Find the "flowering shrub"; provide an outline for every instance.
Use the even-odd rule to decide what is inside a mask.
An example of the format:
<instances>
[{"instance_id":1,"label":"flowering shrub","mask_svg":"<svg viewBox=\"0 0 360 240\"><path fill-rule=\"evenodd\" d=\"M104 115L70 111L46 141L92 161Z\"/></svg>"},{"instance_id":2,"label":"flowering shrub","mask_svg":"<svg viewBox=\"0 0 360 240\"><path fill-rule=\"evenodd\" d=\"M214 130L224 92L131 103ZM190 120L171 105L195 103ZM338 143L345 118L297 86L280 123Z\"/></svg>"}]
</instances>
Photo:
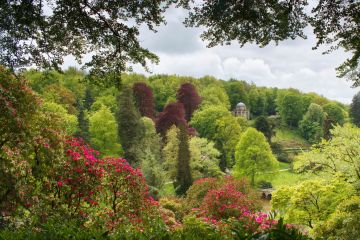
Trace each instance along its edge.
<instances>
[{"instance_id":1,"label":"flowering shrub","mask_svg":"<svg viewBox=\"0 0 360 240\"><path fill-rule=\"evenodd\" d=\"M249 205L247 209L259 209L259 202L255 194L251 189L250 185L246 179L236 179L232 177L227 176L223 178L205 178L197 180L192 185L187 192L186 203L188 208L198 208L202 205L204 209L204 198L207 196L209 204L208 207L213 208L210 205L215 204L210 198L216 198L215 195L219 196L217 200L224 199L223 201L227 201L226 198L230 198L229 201L234 200L233 204L236 204L234 199L238 197L242 199L242 205ZM231 206L227 206L227 208Z\"/></svg>"},{"instance_id":2,"label":"flowering shrub","mask_svg":"<svg viewBox=\"0 0 360 240\"><path fill-rule=\"evenodd\" d=\"M207 194L206 194L202 203L200 209L203 210L204 214L213 218L217 220L222 219L226 219L230 217L239 217L243 213L250 210L254 210L255 207L252 205L252 201L244 194L236 190L233 185L224 185L219 189L215 189L209 190Z\"/></svg>"},{"instance_id":3,"label":"flowering shrub","mask_svg":"<svg viewBox=\"0 0 360 240\"><path fill-rule=\"evenodd\" d=\"M102 193L102 201L106 207L105 210L106 215L102 216L110 229L114 228L120 224L129 224L141 231L147 225L152 224L151 221L160 217L158 210L158 203L152 199L149 195L148 187L147 187L145 179L139 169L134 169L127 163L125 159L117 158L104 158L105 166L105 170L106 174L103 183L104 190Z\"/></svg>"},{"instance_id":4,"label":"flowering shrub","mask_svg":"<svg viewBox=\"0 0 360 240\"><path fill-rule=\"evenodd\" d=\"M106 226L107 230L112 230L120 224L124 225L129 224L141 231L142 225L151 224L151 220L160 216L157 210L157 203L150 197L148 197L148 188L140 169L134 169L123 158L98 158L100 153L90 148L79 139L71 139L66 142L66 153L68 158L53 185L54 195L57 199L58 206L65 206L66 213L82 218L85 225L90 226L94 225L98 226Z\"/></svg>"},{"instance_id":5,"label":"flowering shrub","mask_svg":"<svg viewBox=\"0 0 360 240\"><path fill-rule=\"evenodd\" d=\"M101 182L105 174L104 165L104 160L96 158L100 153L87 146L82 140L73 138L66 141L65 148L67 159L64 163L60 172L58 172L54 182L52 183L52 187L56 201L53 203L58 207L65 207L64 211L72 216L76 215L84 218L88 216L89 207L98 205L99 198L98 196L102 189Z\"/></svg>"},{"instance_id":6,"label":"flowering shrub","mask_svg":"<svg viewBox=\"0 0 360 240\"><path fill-rule=\"evenodd\" d=\"M183 235L193 239L199 239L199 233L203 238L218 239L258 239L258 237L276 236L281 238L263 238L266 239L308 239L300 234L297 230L292 228L287 225L281 225L283 223L273 219L263 212L258 212L260 206L256 196L245 179L235 179L231 177L225 177L220 179L212 178L201 179L196 181L187 193L186 203L199 206L192 209L192 213L184 218L182 232Z\"/></svg>"},{"instance_id":7,"label":"flowering shrub","mask_svg":"<svg viewBox=\"0 0 360 240\"><path fill-rule=\"evenodd\" d=\"M203 199L209 190L217 188L217 183L218 179L216 178L203 178L197 180L193 182L193 184L188 190L186 194L186 204L188 208L198 208L201 204Z\"/></svg>"},{"instance_id":8,"label":"flowering shrub","mask_svg":"<svg viewBox=\"0 0 360 240\"><path fill-rule=\"evenodd\" d=\"M13 214L18 210L29 209L47 197L46 189L44 189L44 183L56 173L61 161L62 155L62 146L64 135L60 127L59 121L49 114L44 114L40 108L41 100L27 85L26 81L20 76L13 75L10 70L7 70L0 66L0 157L1 161L0 170L0 217L8 217Z\"/></svg>"}]
</instances>

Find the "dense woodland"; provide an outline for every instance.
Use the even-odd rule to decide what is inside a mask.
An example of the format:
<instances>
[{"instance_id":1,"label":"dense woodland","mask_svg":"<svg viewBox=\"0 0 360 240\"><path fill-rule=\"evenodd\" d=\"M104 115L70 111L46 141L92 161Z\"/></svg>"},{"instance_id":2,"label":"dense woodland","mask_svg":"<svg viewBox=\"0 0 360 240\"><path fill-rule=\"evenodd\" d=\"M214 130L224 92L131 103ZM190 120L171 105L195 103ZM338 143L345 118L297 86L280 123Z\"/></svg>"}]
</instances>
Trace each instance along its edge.
<instances>
[{"instance_id":1,"label":"dense woodland","mask_svg":"<svg viewBox=\"0 0 360 240\"><path fill-rule=\"evenodd\" d=\"M157 239L257 239L261 237L268 239L303 239L314 238L355 239L359 229L359 154L360 144L359 114L360 94L354 96L352 105L348 106L313 93L303 93L295 89L264 88L239 80L224 81L208 76L199 78L171 75L155 75L147 77L137 74L123 74L120 90L113 86L89 82L86 73L70 67L65 72L28 70L15 77L9 70L1 68L1 175L1 236L6 239L20 239L27 235L37 239L58 239L72 237L84 239L152 238ZM235 116L232 110L242 101L250 111L250 118ZM272 197L263 195L270 192Z\"/></svg>"},{"instance_id":2,"label":"dense woodland","mask_svg":"<svg viewBox=\"0 0 360 240\"><path fill-rule=\"evenodd\" d=\"M355 87L360 85L360 19L360 2L356 0L301 0L245 1L215 0L202 1L186 0L107 1L87 0L58 1L50 0L0 1L0 239L255 239L359 239L360 229L360 93L355 95L349 106L312 93L303 93L295 89L266 88L236 79L225 81L208 76L200 78L171 75L153 75L148 77L130 72L136 63L148 70L149 63L158 63L160 58L144 46L139 36L143 28L156 33L157 27L167 23L165 15L169 8L182 10L185 15L184 26L200 28L207 47L237 43L241 47L247 44L255 44L262 47L291 39L306 39L310 30L317 41L313 49L324 49L326 54L341 48L348 53L348 58L336 68L338 76L348 79ZM61 69L67 56L73 56L82 69ZM91 55L91 60L85 61L85 55Z\"/></svg>"}]
</instances>

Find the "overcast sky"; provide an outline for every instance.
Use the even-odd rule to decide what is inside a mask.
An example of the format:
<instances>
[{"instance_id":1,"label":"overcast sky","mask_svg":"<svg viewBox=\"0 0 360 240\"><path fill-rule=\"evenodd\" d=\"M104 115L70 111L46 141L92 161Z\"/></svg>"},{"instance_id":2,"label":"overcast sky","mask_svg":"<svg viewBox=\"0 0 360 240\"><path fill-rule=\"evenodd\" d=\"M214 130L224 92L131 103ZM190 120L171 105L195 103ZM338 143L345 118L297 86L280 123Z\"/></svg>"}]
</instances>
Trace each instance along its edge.
<instances>
[{"instance_id":1,"label":"overcast sky","mask_svg":"<svg viewBox=\"0 0 360 240\"><path fill-rule=\"evenodd\" d=\"M259 86L286 88L293 87L305 92L315 92L329 98L345 103L350 103L353 96L360 88L353 89L350 82L336 77L335 68L341 64L349 55L340 50L323 56L321 50L311 50L316 41L309 28L308 39L289 40L282 42L277 46L273 44L262 49L255 45L247 45L241 49L237 43L227 46L220 46L208 49L205 42L200 39L201 29L187 28L182 24L185 14L182 9L169 9L166 13L167 25L158 27L158 33L149 32L145 27L141 29L140 41L142 45L158 55L160 59L159 65L150 65L150 71L154 74L173 74L199 77L210 75L220 79L227 80L231 78L253 82ZM140 66L134 66L134 72L141 73L148 75ZM75 65L70 60L67 65Z\"/></svg>"}]
</instances>

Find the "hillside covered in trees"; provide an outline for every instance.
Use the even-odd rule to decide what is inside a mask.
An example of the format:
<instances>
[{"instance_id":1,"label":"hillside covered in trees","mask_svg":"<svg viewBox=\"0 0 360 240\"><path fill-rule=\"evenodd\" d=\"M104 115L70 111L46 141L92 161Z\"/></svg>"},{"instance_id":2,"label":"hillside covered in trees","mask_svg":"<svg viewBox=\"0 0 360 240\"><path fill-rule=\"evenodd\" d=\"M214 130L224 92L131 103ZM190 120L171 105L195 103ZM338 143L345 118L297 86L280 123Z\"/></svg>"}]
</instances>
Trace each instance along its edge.
<instances>
[{"instance_id":1,"label":"hillside covered in trees","mask_svg":"<svg viewBox=\"0 0 360 240\"><path fill-rule=\"evenodd\" d=\"M198 78L169 75L155 75L148 77L137 74L123 74L120 91L115 86L89 83L86 74L72 67L63 72L29 70L22 73L20 82L7 69L1 68L2 113L2 166L1 221L5 229L0 234L7 239L15 228L20 236L30 230L35 237L42 237L42 231L48 232L47 237L63 237L67 234L86 238L107 232L106 237L147 238L151 236L162 237L202 239L206 235L215 239L238 234L240 238L282 234L288 239L355 234L357 212L349 212L347 206L359 203L357 195L359 144L359 130L357 126L358 94L349 107L313 93L303 93L295 89L264 88L238 80L223 81L209 76ZM344 218L352 220L345 225L333 226ZM78 234L72 231L79 226L85 230ZM38 236L33 228L43 229ZM72 220L61 224L65 216ZM51 228L58 229L59 233L52 232ZM283 220L294 225L284 225Z\"/></svg>"}]
</instances>

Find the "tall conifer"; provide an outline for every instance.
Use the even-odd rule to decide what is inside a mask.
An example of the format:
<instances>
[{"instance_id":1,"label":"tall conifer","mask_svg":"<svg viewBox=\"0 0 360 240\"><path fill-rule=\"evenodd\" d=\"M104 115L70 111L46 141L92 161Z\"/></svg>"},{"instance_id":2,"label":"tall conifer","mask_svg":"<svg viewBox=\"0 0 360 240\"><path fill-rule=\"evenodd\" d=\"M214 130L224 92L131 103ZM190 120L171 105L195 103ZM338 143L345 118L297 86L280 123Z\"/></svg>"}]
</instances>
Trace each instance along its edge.
<instances>
[{"instance_id":1,"label":"tall conifer","mask_svg":"<svg viewBox=\"0 0 360 240\"><path fill-rule=\"evenodd\" d=\"M177 174L175 184L174 182L176 194L180 195L184 195L188 189L192 184L192 179L190 165L190 158L191 158L189 146L188 133L187 127L183 124L182 123L179 127L180 130L179 135L179 150L177 168Z\"/></svg>"},{"instance_id":2,"label":"tall conifer","mask_svg":"<svg viewBox=\"0 0 360 240\"><path fill-rule=\"evenodd\" d=\"M139 143L144 134L144 127L141 121L141 117L138 111L135 106L132 89L128 86L124 86L118 98L118 102L119 110L117 115L118 127L120 141L125 153L125 157L130 164L134 166L138 165L140 159L137 159L136 152L136 148L139 147Z\"/></svg>"}]
</instances>

